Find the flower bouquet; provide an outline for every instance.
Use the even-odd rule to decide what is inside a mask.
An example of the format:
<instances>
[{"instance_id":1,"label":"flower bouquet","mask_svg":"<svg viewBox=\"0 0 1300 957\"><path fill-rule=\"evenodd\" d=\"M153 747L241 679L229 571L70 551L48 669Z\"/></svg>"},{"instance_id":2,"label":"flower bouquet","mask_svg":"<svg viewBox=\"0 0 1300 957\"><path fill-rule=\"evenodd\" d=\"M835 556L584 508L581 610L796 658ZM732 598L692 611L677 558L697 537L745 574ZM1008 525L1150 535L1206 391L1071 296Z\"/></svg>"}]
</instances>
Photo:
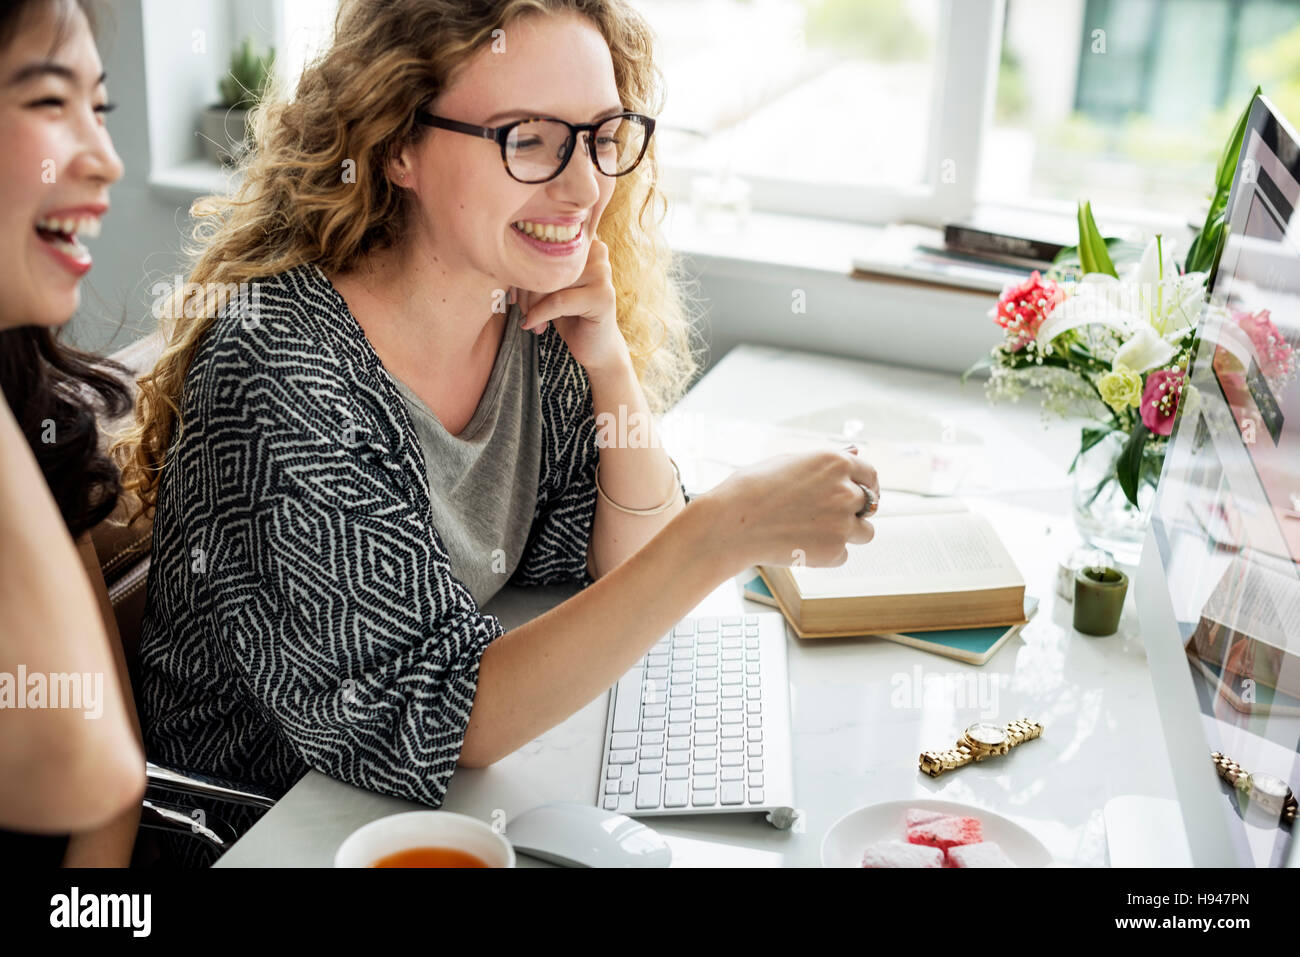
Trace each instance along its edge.
<instances>
[{"instance_id":1,"label":"flower bouquet","mask_svg":"<svg viewBox=\"0 0 1300 957\"><path fill-rule=\"evenodd\" d=\"M1146 518L1177 414L1200 404L1198 394L1187 378L1188 365L1197 347L1196 326L1206 299L1206 282L1216 266L1225 240L1224 215L1250 104L1246 105L1221 156L1209 216L1180 266L1169 243L1159 234L1144 246L1101 237L1087 201L1078 207L1079 246L1064 250L1045 274L1035 271L1023 282L1005 290L990 313L1004 332L1001 342L963 374L962 380L979 368L991 369L986 391L991 399L1018 399L1030 387L1043 389L1043 413L1084 418L1079 451L1069 469L1075 476L1075 518L1086 540L1129 558L1140 549ZM1289 348L1264 312L1231 316L1262 356L1270 356L1277 371L1286 372L1291 361Z\"/></svg>"}]
</instances>

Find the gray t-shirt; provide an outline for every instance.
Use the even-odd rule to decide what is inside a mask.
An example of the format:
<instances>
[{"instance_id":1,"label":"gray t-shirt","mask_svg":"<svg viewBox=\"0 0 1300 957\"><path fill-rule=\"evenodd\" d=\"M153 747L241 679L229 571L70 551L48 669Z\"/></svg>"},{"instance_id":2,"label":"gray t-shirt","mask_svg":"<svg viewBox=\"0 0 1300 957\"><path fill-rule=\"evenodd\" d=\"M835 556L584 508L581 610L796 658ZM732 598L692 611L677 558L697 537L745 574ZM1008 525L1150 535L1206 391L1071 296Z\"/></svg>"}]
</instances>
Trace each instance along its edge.
<instances>
[{"instance_id":1,"label":"gray t-shirt","mask_svg":"<svg viewBox=\"0 0 1300 957\"><path fill-rule=\"evenodd\" d=\"M482 398L469 423L457 437L450 434L424 402L402 382L393 377L410 413L426 466L435 527L449 555L453 574L469 589L480 609L508 582L523 554L536 509L542 452L542 427L536 337L518 326L521 318L517 304L511 306L502 342Z\"/></svg>"}]
</instances>

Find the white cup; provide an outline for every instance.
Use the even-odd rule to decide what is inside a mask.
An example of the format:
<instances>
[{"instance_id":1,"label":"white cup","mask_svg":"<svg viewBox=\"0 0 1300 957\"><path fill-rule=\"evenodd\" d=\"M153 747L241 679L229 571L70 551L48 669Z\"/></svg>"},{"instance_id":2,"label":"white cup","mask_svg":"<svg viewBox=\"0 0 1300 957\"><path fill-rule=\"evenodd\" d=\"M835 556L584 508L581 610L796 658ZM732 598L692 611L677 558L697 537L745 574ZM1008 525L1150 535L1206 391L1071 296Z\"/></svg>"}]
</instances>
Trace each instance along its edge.
<instances>
[{"instance_id":1,"label":"white cup","mask_svg":"<svg viewBox=\"0 0 1300 957\"><path fill-rule=\"evenodd\" d=\"M371 867L377 861L391 854L422 847L445 847L464 851L481 859L490 867L516 867L516 857L512 846L507 839L482 821L465 815L444 811L412 811L380 818L356 830L339 846L334 863L334 867Z\"/></svg>"}]
</instances>

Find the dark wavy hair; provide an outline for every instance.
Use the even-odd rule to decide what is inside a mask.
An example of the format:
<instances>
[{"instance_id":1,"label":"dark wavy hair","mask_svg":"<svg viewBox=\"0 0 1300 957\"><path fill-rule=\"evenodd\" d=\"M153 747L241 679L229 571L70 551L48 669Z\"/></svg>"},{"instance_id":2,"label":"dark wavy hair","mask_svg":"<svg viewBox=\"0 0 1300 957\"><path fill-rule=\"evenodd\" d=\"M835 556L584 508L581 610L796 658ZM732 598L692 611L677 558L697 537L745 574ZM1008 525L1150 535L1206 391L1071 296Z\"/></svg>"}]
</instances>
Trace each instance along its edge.
<instances>
[{"instance_id":1,"label":"dark wavy hair","mask_svg":"<svg viewBox=\"0 0 1300 957\"><path fill-rule=\"evenodd\" d=\"M96 417L97 410L116 418L132 407L131 391L116 374L130 375L126 367L63 344L52 330L42 327L25 327L0 331L0 388L34 454L70 533L75 539L107 517L115 508L121 489L117 467L101 447ZM39 6L52 5L60 7L55 34L54 50L63 42L74 9L81 8L94 30L98 19L94 0L0 0L0 51L13 41L25 18Z\"/></svg>"}]
</instances>

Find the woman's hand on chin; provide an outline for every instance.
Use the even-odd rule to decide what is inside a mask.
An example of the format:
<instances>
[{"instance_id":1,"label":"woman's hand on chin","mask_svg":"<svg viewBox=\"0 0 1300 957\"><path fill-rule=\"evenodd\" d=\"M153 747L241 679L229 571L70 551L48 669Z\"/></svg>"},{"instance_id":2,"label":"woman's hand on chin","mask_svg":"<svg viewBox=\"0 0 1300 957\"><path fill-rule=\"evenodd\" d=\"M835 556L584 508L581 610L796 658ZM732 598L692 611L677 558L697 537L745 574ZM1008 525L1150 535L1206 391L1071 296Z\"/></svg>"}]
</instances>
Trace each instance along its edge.
<instances>
[{"instance_id":1,"label":"woman's hand on chin","mask_svg":"<svg viewBox=\"0 0 1300 957\"><path fill-rule=\"evenodd\" d=\"M545 295L515 288L516 299L524 316L523 327L537 334L544 333L548 322L553 324L575 358L591 376L630 366L630 354L617 324L616 299L607 245L593 236L585 269L574 285Z\"/></svg>"}]
</instances>

